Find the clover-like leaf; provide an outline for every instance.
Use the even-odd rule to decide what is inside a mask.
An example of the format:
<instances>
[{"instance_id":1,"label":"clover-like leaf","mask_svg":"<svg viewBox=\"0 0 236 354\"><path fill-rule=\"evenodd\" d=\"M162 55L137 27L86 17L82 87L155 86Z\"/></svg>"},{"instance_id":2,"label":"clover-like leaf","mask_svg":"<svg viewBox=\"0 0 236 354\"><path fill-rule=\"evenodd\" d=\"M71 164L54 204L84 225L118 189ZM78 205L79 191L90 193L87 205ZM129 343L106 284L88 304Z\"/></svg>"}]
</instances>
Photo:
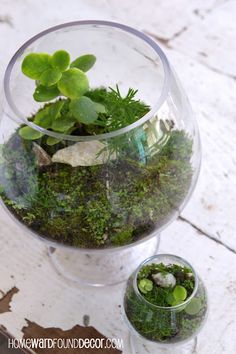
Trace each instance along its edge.
<instances>
[{"instance_id":1,"label":"clover-like leaf","mask_svg":"<svg viewBox=\"0 0 236 354\"><path fill-rule=\"evenodd\" d=\"M92 124L97 119L98 115L96 111L94 103L90 98L84 96L77 99L71 101L70 106L70 110L73 116L80 122L86 124Z\"/></svg>"},{"instance_id":2,"label":"clover-like leaf","mask_svg":"<svg viewBox=\"0 0 236 354\"><path fill-rule=\"evenodd\" d=\"M187 296L187 292L185 288L182 286L178 285L174 288L173 295L176 301L183 301L185 300Z\"/></svg>"},{"instance_id":3,"label":"clover-like leaf","mask_svg":"<svg viewBox=\"0 0 236 354\"><path fill-rule=\"evenodd\" d=\"M58 83L58 87L61 93L67 97L71 98L72 99L80 97L89 90L89 83L86 74L82 71L78 69L74 68L68 70L63 73L61 78Z\"/></svg>"},{"instance_id":4,"label":"clover-like leaf","mask_svg":"<svg viewBox=\"0 0 236 354\"><path fill-rule=\"evenodd\" d=\"M138 287L140 291L144 294L146 294L153 289L153 282L151 280L144 278L146 279L141 279L138 284Z\"/></svg>"},{"instance_id":5,"label":"clover-like leaf","mask_svg":"<svg viewBox=\"0 0 236 354\"><path fill-rule=\"evenodd\" d=\"M35 80L39 80L42 73L51 67L50 62L50 55L43 53L30 53L23 60L21 68L23 73L30 78Z\"/></svg>"},{"instance_id":6,"label":"clover-like leaf","mask_svg":"<svg viewBox=\"0 0 236 354\"><path fill-rule=\"evenodd\" d=\"M19 134L23 139L28 140L35 140L41 138L44 134L28 126L24 126L26 127L23 127L19 130Z\"/></svg>"},{"instance_id":7,"label":"clover-like leaf","mask_svg":"<svg viewBox=\"0 0 236 354\"><path fill-rule=\"evenodd\" d=\"M45 70L40 77L40 83L44 86L51 86L56 84L60 79L62 75L61 71L56 68L50 68L46 70Z\"/></svg>"},{"instance_id":8,"label":"clover-like leaf","mask_svg":"<svg viewBox=\"0 0 236 354\"><path fill-rule=\"evenodd\" d=\"M58 50L52 55L51 59L51 63L53 67L58 69L62 72L66 70L69 66L70 62L70 56L68 52L64 50Z\"/></svg>"},{"instance_id":9,"label":"clover-like leaf","mask_svg":"<svg viewBox=\"0 0 236 354\"><path fill-rule=\"evenodd\" d=\"M96 61L96 57L94 55L90 54L86 54L79 57L72 62L70 66L72 68L74 67L79 69L85 72L86 72L91 69L93 65L94 65Z\"/></svg>"},{"instance_id":10,"label":"clover-like leaf","mask_svg":"<svg viewBox=\"0 0 236 354\"><path fill-rule=\"evenodd\" d=\"M42 85L38 85L40 86L37 86L33 95L34 99L38 102L46 102L51 100L55 98L60 95L60 91L58 89L56 85L55 85L48 87Z\"/></svg>"},{"instance_id":11,"label":"clover-like leaf","mask_svg":"<svg viewBox=\"0 0 236 354\"><path fill-rule=\"evenodd\" d=\"M186 313L190 315L194 315L198 313L199 313L199 310L200 312L202 306L201 299L197 298L193 298L186 307L185 310Z\"/></svg>"}]
</instances>

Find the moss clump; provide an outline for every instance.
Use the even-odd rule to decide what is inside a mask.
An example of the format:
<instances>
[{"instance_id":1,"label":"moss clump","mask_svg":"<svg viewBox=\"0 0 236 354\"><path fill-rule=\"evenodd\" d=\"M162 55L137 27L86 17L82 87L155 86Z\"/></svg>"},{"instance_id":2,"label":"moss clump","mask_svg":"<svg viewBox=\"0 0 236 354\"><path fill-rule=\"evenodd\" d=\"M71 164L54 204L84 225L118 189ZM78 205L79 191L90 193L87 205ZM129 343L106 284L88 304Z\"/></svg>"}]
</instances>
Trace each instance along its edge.
<instances>
[{"instance_id":1,"label":"moss clump","mask_svg":"<svg viewBox=\"0 0 236 354\"><path fill-rule=\"evenodd\" d=\"M122 230L121 230L114 235L111 240L113 245L117 245L120 246L128 244L132 242L133 238L133 228L128 226L127 227Z\"/></svg>"},{"instance_id":2,"label":"moss clump","mask_svg":"<svg viewBox=\"0 0 236 354\"><path fill-rule=\"evenodd\" d=\"M153 341L168 343L175 343L190 338L200 327L205 319L207 307L206 297L203 285L200 280L198 288L193 298L188 300L193 292L195 281L194 276L188 277L192 273L191 269L175 264L164 265L163 263L157 264L152 264L144 266L140 271L137 278L137 287L139 292L138 296L133 286L133 275L129 280L127 286L124 303L126 314L130 322L137 332L146 338ZM164 276L171 273L175 278L176 282L174 286L164 287L157 285L153 277L156 274L161 274ZM187 310L191 306L192 302L197 302L199 306L192 311ZM188 301L186 306L184 301Z\"/></svg>"},{"instance_id":3,"label":"moss clump","mask_svg":"<svg viewBox=\"0 0 236 354\"><path fill-rule=\"evenodd\" d=\"M18 219L34 231L44 237L66 244L84 248L100 248L125 245L136 241L158 228L171 218L185 198L191 183L192 173L190 161L191 153L190 147L192 143L186 134L181 131L172 131L166 145L144 163L138 162L133 155L120 158L114 161L110 160L106 164L87 167L71 167L70 165L55 163L50 166L38 167L33 150L33 142L22 139L16 132L1 148L0 175L0 194L5 204ZM47 146L43 139L36 141L51 155L59 148L55 146ZM58 146L63 147L63 141Z\"/></svg>"}]
</instances>

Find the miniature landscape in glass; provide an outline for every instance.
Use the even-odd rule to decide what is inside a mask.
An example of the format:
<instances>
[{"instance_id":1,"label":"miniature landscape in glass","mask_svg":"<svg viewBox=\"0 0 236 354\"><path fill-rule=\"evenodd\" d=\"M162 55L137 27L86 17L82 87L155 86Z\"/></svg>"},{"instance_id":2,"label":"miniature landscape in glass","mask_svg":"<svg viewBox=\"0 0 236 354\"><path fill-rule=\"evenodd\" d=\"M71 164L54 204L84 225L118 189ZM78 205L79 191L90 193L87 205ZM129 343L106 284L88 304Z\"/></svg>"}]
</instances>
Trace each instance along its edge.
<instances>
[{"instance_id":1,"label":"miniature landscape in glass","mask_svg":"<svg viewBox=\"0 0 236 354\"><path fill-rule=\"evenodd\" d=\"M172 121L159 119L159 131L161 138L152 143L150 137L156 129L152 124L144 124L108 138L99 135L113 132L131 125L147 114L152 108L137 98L138 88L130 88L124 95L118 86L90 88L86 72L96 65L96 57L91 54L85 54L72 61L68 52L60 50L51 55L44 53L31 53L26 55L22 63L22 73L35 82L34 100L40 104L38 111L27 117L29 124L20 126L0 148L0 195L5 205L20 221L37 234L56 242L82 248L105 248L122 246L138 241L167 223L178 211L187 196L192 180L193 171L191 163L193 139L183 130L177 129ZM56 136L48 135L45 130L56 134ZM76 141L76 137L87 137L84 139ZM30 124L43 128L41 131Z\"/></svg>"},{"instance_id":2,"label":"miniature landscape in glass","mask_svg":"<svg viewBox=\"0 0 236 354\"><path fill-rule=\"evenodd\" d=\"M173 263L169 264L157 263L152 263L143 266L138 273L136 280L133 274L130 278L126 290L124 302L125 312L128 319L133 328L143 337L151 341L162 343L174 343L184 341L190 338L197 333L205 320L207 309L207 301L204 287L200 279L197 285L195 276L191 268Z\"/></svg>"}]
</instances>

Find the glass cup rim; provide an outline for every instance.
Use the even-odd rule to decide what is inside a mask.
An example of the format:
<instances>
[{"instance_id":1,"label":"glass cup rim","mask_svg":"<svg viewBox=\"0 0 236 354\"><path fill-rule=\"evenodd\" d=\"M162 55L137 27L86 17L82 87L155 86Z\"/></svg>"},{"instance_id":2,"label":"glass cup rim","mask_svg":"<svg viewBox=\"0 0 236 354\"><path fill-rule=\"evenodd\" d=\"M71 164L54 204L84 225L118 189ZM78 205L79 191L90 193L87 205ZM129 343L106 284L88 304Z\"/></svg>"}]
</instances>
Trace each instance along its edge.
<instances>
[{"instance_id":1,"label":"glass cup rim","mask_svg":"<svg viewBox=\"0 0 236 354\"><path fill-rule=\"evenodd\" d=\"M51 27L43 31L32 37L21 46L12 57L6 69L4 76L4 92L8 105L15 115L25 124L42 133L59 139L71 141L81 141L102 140L112 138L129 132L147 122L150 118L154 116L165 100L169 92L171 75L170 65L166 56L162 50L156 42L144 33L129 26L117 22L98 20L85 20L81 21L76 21L64 23L56 26ZM50 33L63 29L75 26L90 26L88 25L106 26L115 29L121 30L139 38L148 44L157 54L161 61L164 72L164 78L161 93L156 102L148 113L135 122L125 127L109 133L83 136L75 136L58 133L45 129L33 123L28 121L15 105L11 93L9 84L13 67L20 55L24 52L27 47L42 37Z\"/></svg>"},{"instance_id":2,"label":"glass cup rim","mask_svg":"<svg viewBox=\"0 0 236 354\"><path fill-rule=\"evenodd\" d=\"M199 283L197 274L195 270L191 264L188 261L181 257L173 254L161 253L163 254L158 254L150 257L144 260L138 267L134 273L133 282L133 287L137 297L138 297L148 305L154 308L163 310L167 311L176 310L182 307L187 305L194 297L195 296L198 289L198 283ZM165 258L163 257L169 257L175 259L176 261L183 262L191 269L194 276L195 284L194 283L194 288L191 294L183 303L173 306L161 306L153 304L147 300L142 295L138 289L137 282L137 277L139 272L144 265L155 259L161 258Z\"/></svg>"}]
</instances>

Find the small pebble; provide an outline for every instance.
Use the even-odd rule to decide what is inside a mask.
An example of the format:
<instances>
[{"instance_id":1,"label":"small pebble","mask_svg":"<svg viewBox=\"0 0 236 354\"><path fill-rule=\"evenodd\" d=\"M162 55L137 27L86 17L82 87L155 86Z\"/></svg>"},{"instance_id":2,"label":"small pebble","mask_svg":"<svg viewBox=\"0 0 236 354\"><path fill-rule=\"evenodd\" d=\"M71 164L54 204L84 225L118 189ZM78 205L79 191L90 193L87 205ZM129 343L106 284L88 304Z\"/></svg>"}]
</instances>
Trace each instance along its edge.
<instances>
[{"instance_id":1,"label":"small pebble","mask_svg":"<svg viewBox=\"0 0 236 354\"><path fill-rule=\"evenodd\" d=\"M153 279L158 286L166 288L169 287L174 287L176 284L176 279L173 274L169 273L165 274L159 273L157 273L152 275Z\"/></svg>"}]
</instances>

